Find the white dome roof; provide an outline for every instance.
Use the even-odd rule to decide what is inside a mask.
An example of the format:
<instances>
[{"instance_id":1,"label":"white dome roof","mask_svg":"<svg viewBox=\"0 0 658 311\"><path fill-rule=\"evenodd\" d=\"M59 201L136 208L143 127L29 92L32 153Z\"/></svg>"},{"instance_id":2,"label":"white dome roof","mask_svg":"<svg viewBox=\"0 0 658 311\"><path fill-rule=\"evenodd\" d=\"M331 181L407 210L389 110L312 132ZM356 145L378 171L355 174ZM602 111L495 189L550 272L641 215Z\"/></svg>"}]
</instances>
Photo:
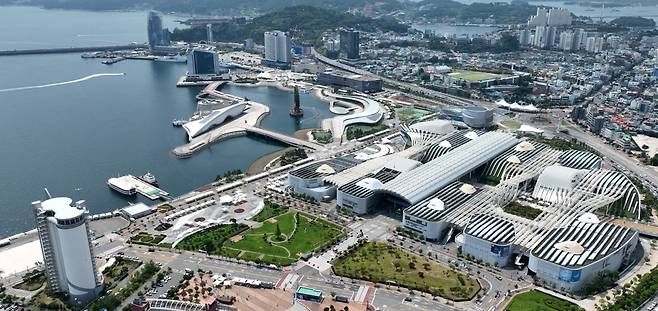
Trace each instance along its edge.
<instances>
[{"instance_id":1,"label":"white dome roof","mask_svg":"<svg viewBox=\"0 0 658 311\"><path fill-rule=\"evenodd\" d=\"M588 212L581 215L578 219L578 221L585 223L598 224L600 221L598 217L595 214L591 213Z\"/></svg>"},{"instance_id":2,"label":"white dome roof","mask_svg":"<svg viewBox=\"0 0 658 311\"><path fill-rule=\"evenodd\" d=\"M430 200L427 205L428 208L437 211L441 211L445 210L445 205L443 201L441 199L437 198L434 198Z\"/></svg>"},{"instance_id":3,"label":"white dome roof","mask_svg":"<svg viewBox=\"0 0 658 311\"><path fill-rule=\"evenodd\" d=\"M316 170L317 173L326 174L335 174L336 172L332 167L326 164L321 164Z\"/></svg>"},{"instance_id":4,"label":"white dome roof","mask_svg":"<svg viewBox=\"0 0 658 311\"><path fill-rule=\"evenodd\" d=\"M450 121L446 120L431 120L433 121L428 121L415 123L410 126L412 129L427 132L438 134L446 134L451 132L455 130Z\"/></svg>"},{"instance_id":5,"label":"white dome roof","mask_svg":"<svg viewBox=\"0 0 658 311\"><path fill-rule=\"evenodd\" d=\"M439 146L444 148L448 148L452 147L451 143L449 141L445 140L441 142L440 141Z\"/></svg>"},{"instance_id":6,"label":"white dome roof","mask_svg":"<svg viewBox=\"0 0 658 311\"><path fill-rule=\"evenodd\" d=\"M507 159L507 163L508 162L515 164L520 164L521 162L521 161L518 157L514 155L510 155Z\"/></svg>"},{"instance_id":7,"label":"white dome roof","mask_svg":"<svg viewBox=\"0 0 658 311\"><path fill-rule=\"evenodd\" d=\"M476 192L476 188L469 184L464 184L458 189L461 191L466 194L472 194Z\"/></svg>"},{"instance_id":8,"label":"white dome roof","mask_svg":"<svg viewBox=\"0 0 658 311\"><path fill-rule=\"evenodd\" d=\"M567 252L575 255L579 255L583 253L584 253L585 250L583 246L577 242L573 241L562 241L564 242L555 243L553 247L559 250Z\"/></svg>"},{"instance_id":9,"label":"white dome roof","mask_svg":"<svg viewBox=\"0 0 658 311\"><path fill-rule=\"evenodd\" d=\"M383 187L383 185L381 181L375 178L366 178L356 183L356 185L365 188L369 190L375 190L379 189Z\"/></svg>"},{"instance_id":10,"label":"white dome roof","mask_svg":"<svg viewBox=\"0 0 658 311\"><path fill-rule=\"evenodd\" d=\"M520 152L530 151L535 149L535 146L529 142L525 141L524 141L520 143L515 147L515 151Z\"/></svg>"}]
</instances>

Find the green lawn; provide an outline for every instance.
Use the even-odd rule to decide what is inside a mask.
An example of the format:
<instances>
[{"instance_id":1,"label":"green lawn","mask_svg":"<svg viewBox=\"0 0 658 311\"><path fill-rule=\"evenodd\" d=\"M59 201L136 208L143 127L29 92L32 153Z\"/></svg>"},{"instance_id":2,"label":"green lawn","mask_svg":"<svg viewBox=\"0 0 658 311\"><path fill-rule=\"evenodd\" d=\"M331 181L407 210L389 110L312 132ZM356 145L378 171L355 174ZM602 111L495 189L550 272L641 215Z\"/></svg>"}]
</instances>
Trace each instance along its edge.
<instances>
[{"instance_id":1,"label":"green lawn","mask_svg":"<svg viewBox=\"0 0 658 311\"><path fill-rule=\"evenodd\" d=\"M380 123L375 125L356 125L347 127L345 135L348 140L356 139L390 128L384 124Z\"/></svg>"},{"instance_id":2,"label":"green lawn","mask_svg":"<svg viewBox=\"0 0 658 311\"><path fill-rule=\"evenodd\" d=\"M254 216L251 220L258 222L262 222L268 219L282 214L288 211L288 209L277 204L272 202L266 201L263 208L258 214Z\"/></svg>"},{"instance_id":3,"label":"green lawn","mask_svg":"<svg viewBox=\"0 0 658 311\"><path fill-rule=\"evenodd\" d=\"M398 109L397 113L399 117L399 121L404 123L409 121L418 119L424 116L431 114L433 112L428 110L414 107L407 107L409 108Z\"/></svg>"},{"instance_id":4,"label":"green lawn","mask_svg":"<svg viewBox=\"0 0 658 311\"><path fill-rule=\"evenodd\" d=\"M493 73L473 71L457 70L450 74L451 77L461 79L468 82L477 82L485 80L495 79L500 77L504 77L504 75L495 74Z\"/></svg>"},{"instance_id":5,"label":"green lawn","mask_svg":"<svg viewBox=\"0 0 658 311\"><path fill-rule=\"evenodd\" d=\"M475 296L480 289L479 283L474 279L464 274L434 262L422 258L381 242L369 242L352 251L347 255L338 259L333 266L334 273L340 276L371 281L379 283L396 284L404 287L437 295L453 300L467 300Z\"/></svg>"},{"instance_id":6,"label":"green lawn","mask_svg":"<svg viewBox=\"0 0 658 311\"><path fill-rule=\"evenodd\" d=\"M317 250L330 243L342 234L342 229L323 220L301 213L290 212L276 217L272 221L268 220L262 223L261 227L250 229L241 234L242 239L236 242L226 241L223 248L230 251L223 254L227 256L236 257L236 253L243 253L238 258L254 261L284 265L290 264L298 259L299 255ZM281 239L276 239L277 226L281 234ZM296 214L299 221L294 220Z\"/></svg>"},{"instance_id":7,"label":"green lawn","mask_svg":"<svg viewBox=\"0 0 658 311\"><path fill-rule=\"evenodd\" d=\"M583 310L583 309L572 303L536 290L532 290L530 291L515 295L505 310L508 311L572 311Z\"/></svg>"},{"instance_id":8,"label":"green lawn","mask_svg":"<svg viewBox=\"0 0 658 311\"><path fill-rule=\"evenodd\" d=\"M238 233L247 229L248 227L242 224L221 224L193 234L185 238L176 245L176 249L181 249L195 251L203 250L211 254L220 254L225 240Z\"/></svg>"}]
</instances>

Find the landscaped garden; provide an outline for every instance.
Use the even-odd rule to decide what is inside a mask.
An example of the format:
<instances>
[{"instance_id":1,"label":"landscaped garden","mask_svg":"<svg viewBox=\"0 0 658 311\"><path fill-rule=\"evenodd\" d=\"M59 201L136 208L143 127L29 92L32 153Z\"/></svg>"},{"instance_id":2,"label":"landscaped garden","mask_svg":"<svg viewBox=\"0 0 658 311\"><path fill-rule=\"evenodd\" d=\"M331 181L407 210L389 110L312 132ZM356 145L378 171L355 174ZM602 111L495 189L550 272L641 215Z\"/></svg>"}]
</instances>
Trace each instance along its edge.
<instances>
[{"instance_id":1,"label":"landscaped garden","mask_svg":"<svg viewBox=\"0 0 658 311\"><path fill-rule=\"evenodd\" d=\"M283 266L292 264L304 254L316 251L336 241L343 234L341 228L324 220L303 213L293 212L287 212L287 209L276 204L267 202L263 210L252 219L261 223L250 229L245 224L222 224L190 235L177 244L175 248L196 251L203 251L209 254L219 255L257 262Z\"/></svg>"},{"instance_id":2,"label":"landscaped garden","mask_svg":"<svg viewBox=\"0 0 658 311\"><path fill-rule=\"evenodd\" d=\"M505 311L576 311L583 309L572 303L536 290L532 290L530 291L515 295L506 308Z\"/></svg>"},{"instance_id":3,"label":"landscaped garden","mask_svg":"<svg viewBox=\"0 0 658 311\"><path fill-rule=\"evenodd\" d=\"M258 222L262 222L270 218L286 213L288 209L277 204L269 201L265 201L263 209L257 215L253 216L251 220Z\"/></svg>"},{"instance_id":4,"label":"landscaped garden","mask_svg":"<svg viewBox=\"0 0 658 311\"><path fill-rule=\"evenodd\" d=\"M376 133L383 130L384 130L389 128L384 124L380 123L375 125L356 125L347 127L346 132L346 138L349 140L357 139L368 135Z\"/></svg>"},{"instance_id":5,"label":"landscaped garden","mask_svg":"<svg viewBox=\"0 0 658 311\"><path fill-rule=\"evenodd\" d=\"M387 244L379 242L370 242L358 247L336 261L333 267L335 275L398 286L429 293L453 300L468 300L475 296L480 289L479 282L467 275L436 263L422 258L416 255L408 253Z\"/></svg>"},{"instance_id":6,"label":"landscaped garden","mask_svg":"<svg viewBox=\"0 0 658 311\"><path fill-rule=\"evenodd\" d=\"M311 133L313 137L317 142L325 144L330 143L333 141L333 136L331 131L317 130L315 130L311 132Z\"/></svg>"},{"instance_id":7,"label":"landscaped garden","mask_svg":"<svg viewBox=\"0 0 658 311\"><path fill-rule=\"evenodd\" d=\"M46 277L43 270L32 270L24 275L22 278L22 282L12 287L14 288L29 291L34 291L40 289L46 282Z\"/></svg>"},{"instance_id":8,"label":"landscaped garden","mask_svg":"<svg viewBox=\"0 0 658 311\"><path fill-rule=\"evenodd\" d=\"M530 220L534 220L542 211L539 209L524 205L521 204L515 201L512 201L502 209L507 213L525 218Z\"/></svg>"},{"instance_id":9,"label":"landscaped garden","mask_svg":"<svg viewBox=\"0 0 658 311\"><path fill-rule=\"evenodd\" d=\"M150 234L146 232L139 232L137 235L133 236L130 240L130 242L136 244L140 244L150 246L155 246L163 240L163 239L167 236L162 234L156 235Z\"/></svg>"},{"instance_id":10,"label":"landscaped garden","mask_svg":"<svg viewBox=\"0 0 658 311\"><path fill-rule=\"evenodd\" d=\"M141 264L139 261L134 260L123 257L115 257L115 262L112 266L108 267L103 270L104 280L105 286L111 288L115 284L123 280L124 279Z\"/></svg>"},{"instance_id":11,"label":"landscaped garden","mask_svg":"<svg viewBox=\"0 0 658 311\"><path fill-rule=\"evenodd\" d=\"M226 241L223 248L224 255L252 261L281 265L287 265L291 264L304 254L318 250L327 245L331 244L341 236L342 228L313 216L302 213L290 212L263 222L260 227L250 229Z\"/></svg>"}]
</instances>

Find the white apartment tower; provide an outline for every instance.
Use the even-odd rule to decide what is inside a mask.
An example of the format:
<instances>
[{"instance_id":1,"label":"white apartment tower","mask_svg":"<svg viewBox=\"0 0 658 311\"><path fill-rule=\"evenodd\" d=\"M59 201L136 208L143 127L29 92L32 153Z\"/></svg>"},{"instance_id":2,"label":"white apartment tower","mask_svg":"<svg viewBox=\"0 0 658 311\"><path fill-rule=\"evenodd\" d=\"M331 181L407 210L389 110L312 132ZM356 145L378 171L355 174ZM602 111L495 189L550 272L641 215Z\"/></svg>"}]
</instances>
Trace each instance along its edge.
<instances>
[{"instance_id":1,"label":"white apartment tower","mask_svg":"<svg viewBox=\"0 0 658 311\"><path fill-rule=\"evenodd\" d=\"M51 292L66 294L71 302L75 304L83 304L95 299L102 287L102 281L98 274L92 246L92 236L89 226L89 214L85 206L85 200L77 201L73 206L71 198L61 197L40 201L36 201L32 203L44 260L45 271Z\"/></svg>"},{"instance_id":2,"label":"white apartment tower","mask_svg":"<svg viewBox=\"0 0 658 311\"><path fill-rule=\"evenodd\" d=\"M264 33L265 55L265 61L273 63L291 63L291 42L289 37L282 31L273 31Z\"/></svg>"}]
</instances>

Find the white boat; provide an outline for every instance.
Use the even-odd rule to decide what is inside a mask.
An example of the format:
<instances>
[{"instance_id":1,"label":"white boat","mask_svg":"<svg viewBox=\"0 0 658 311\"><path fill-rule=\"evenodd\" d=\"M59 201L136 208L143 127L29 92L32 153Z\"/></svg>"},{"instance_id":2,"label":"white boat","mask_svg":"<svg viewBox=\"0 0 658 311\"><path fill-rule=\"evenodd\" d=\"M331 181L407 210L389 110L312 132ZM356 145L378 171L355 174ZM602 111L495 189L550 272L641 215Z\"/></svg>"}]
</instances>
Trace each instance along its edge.
<instances>
[{"instance_id":1,"label":"white boat","mask_svg":"<svg viewBox=\"0 0 658 311\"><path fill-rule=\"evenodd\" d=\"M108 186L112 189L122 194L131 196L136 194L137 192L136 187L133 185L124 181L123 179L119 178L110 178L107 182Z\"/></svg>"},{"instance_id":2,"label":"white boat","mask_svg":"<svg viewBox=\"0 0 658 311\"><path fill-rule=\"evenodd\" d=\"M187 57L183 55L175 54L177 55L158 56L158 57L154 59L154 61L159 62L169 62L182 63L186 63L187 61Z\"/></svg>"}]
</instances>

